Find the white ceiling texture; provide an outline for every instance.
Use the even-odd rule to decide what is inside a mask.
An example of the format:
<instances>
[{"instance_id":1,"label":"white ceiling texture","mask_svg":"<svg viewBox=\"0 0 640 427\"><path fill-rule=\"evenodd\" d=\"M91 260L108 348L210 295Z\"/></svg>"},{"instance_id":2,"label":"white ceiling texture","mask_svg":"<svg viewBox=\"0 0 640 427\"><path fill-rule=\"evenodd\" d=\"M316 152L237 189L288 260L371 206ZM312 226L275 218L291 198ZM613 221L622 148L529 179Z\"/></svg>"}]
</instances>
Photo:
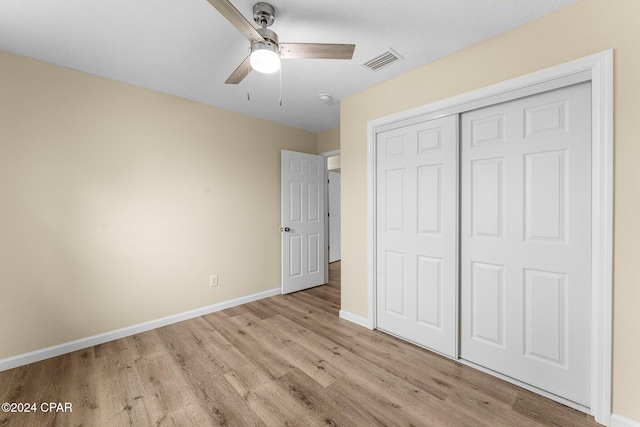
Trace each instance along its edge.
<instances>
[{"instance_id":1,"label":"white ceiling texture","mask_svg":"<svg viewBox=\"0 0 640 427\"><path fill-rule=\"evenodd\" d=\"M225 85L225 81L248 54L249 41L205 0L0 0L0 50L21 55L222 108L316 132L334 128L339 125L339 101L345 97L574 3L578 0L268 0L276 10L276 21L269 29L277 33L281 42L356 44L353 60L297 59L282 61L282 107L278 103L280 96L280 74L269 75L253 72L238 85ZM404 58L375 72L361 64L391 48ZM253 0L231 0L232 4L253 24ZM334 102L327 104L319 99L319 94L330 94Z\"/></svg>"}]
</instances>

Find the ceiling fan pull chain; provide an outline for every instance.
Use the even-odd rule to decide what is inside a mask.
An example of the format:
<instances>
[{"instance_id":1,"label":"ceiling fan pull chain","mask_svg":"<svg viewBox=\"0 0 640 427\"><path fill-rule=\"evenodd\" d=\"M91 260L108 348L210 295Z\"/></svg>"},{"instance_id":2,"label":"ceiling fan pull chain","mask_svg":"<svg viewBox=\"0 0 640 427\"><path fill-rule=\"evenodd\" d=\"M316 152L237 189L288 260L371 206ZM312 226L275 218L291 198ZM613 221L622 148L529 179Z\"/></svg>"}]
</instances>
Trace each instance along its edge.
<instances>
[{"instance_id":1,"label":"ceiling fan pull chain","mask_svg":"<svg viewBox=\"0 0 640 427\"><path fill-rule=\"evenodd\" d=\"M251 67L248 61L247 62L247 66L248 70L247 73L249 78L249 82L247 94L247 101L249 101L251 100L250 96L251 88L252 77L250 71L251 71Z\"/></svg>"},{"instance_id":2,"label":"ceiling fan pull chain","mask_svg":"<svg viewBox=\"0 0 640 427\"><path fill-rule=\"evenodd\" d=\"M280 67L279 72L279 83L280 89L279 87L280 92L279 99L279 104L281 108L282 106L282 67Z\"/></svg>"}]
</instances>

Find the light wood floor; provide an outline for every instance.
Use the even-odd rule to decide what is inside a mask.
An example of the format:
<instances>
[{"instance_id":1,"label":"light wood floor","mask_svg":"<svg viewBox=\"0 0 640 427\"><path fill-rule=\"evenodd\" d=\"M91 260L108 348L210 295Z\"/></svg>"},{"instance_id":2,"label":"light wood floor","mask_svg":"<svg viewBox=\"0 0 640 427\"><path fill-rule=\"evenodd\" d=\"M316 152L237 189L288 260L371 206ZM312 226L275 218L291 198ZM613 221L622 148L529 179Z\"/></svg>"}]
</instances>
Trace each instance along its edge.
<instances>
[{"instance_id":1,"label":"light wood floor","mask_svg":"<svg viewBox=\"0 0 640 427\"><path fill-rule=\"evenodd\" d=\"M332 263L329 285L285 296L277 296L118 340L44 361L0 373L0 402L70 402L73 412L0 413L0 426L238 426L268 425L306 426L319 425L364 426L539 426L597 426L591 417L423 349L377 331L371 331L339 319L340 293L340 263Z\"/></svg>"}]
</instances>

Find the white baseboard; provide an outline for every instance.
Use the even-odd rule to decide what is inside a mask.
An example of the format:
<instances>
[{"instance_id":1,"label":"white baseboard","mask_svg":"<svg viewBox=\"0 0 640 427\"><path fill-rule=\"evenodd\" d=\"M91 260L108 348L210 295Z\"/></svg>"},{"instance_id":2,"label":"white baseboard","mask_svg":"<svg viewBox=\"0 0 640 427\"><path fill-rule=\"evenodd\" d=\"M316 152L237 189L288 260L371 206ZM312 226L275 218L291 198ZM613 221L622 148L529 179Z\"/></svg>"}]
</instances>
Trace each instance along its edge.
<instances>
[{"instance_id":1,"label":"white baseboard","mask_svg":"<svg viewBox=\"0 0 640 427\"><path fill-rule=\"evenodd\" d=\"M610 426L613 427L640 427L640 421L636 421L616 414L612 414Z\"/></svg>"},{"instance_id":2,"label":"white baseboard","mask_svg":"<svg viewBox=\"0 0 640 427\"><path fill-rule=\"evenodd\" d=\"M373 328L372 322L368 319L354 314L344 310L340 310L339 317L343 319L372 330Z\"/></svg>"},{"instance_id":3,"label":"white baseboard","mask_svg":"<svg viewBox=\"0 0 640 427\"><path fill-rule=\"evenodd\" d=\"M154 320L112 331L34 351L7 358L0 360L0 372L68 353L118 339L197 317L265 298L281 294L281 288L275 288L269 290L223 302Z\"/></svg>"}]
</instances>

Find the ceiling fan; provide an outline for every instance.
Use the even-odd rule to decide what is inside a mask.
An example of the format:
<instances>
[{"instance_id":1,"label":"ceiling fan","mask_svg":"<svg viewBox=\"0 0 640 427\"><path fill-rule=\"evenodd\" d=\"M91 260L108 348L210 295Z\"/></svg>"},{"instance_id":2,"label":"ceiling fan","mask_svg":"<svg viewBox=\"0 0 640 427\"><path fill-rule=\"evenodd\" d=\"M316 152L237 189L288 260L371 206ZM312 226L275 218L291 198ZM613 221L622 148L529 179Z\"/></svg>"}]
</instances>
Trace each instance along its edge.
<instances>
[{"instance_id":1,"label":"ceiling fan","mask_svg":"<svg viewBox=\"0 0 640 427\"><path fill-rule=\"evenodd\" d=\"M277 34L266 28L275 22L275 10L272 5L264 2L256 3L253 8L253 19L262 28L255 28L228 0L206 0L217 10L250 41L250 53L224 83L229 84L238 84L247 76L252 69L264 73L271 73L277 71L280 67L280 59L314 58L319 59L351 59L355 48L354 44L293 43L280 43Z\"/></svg>"}]
</instances>

